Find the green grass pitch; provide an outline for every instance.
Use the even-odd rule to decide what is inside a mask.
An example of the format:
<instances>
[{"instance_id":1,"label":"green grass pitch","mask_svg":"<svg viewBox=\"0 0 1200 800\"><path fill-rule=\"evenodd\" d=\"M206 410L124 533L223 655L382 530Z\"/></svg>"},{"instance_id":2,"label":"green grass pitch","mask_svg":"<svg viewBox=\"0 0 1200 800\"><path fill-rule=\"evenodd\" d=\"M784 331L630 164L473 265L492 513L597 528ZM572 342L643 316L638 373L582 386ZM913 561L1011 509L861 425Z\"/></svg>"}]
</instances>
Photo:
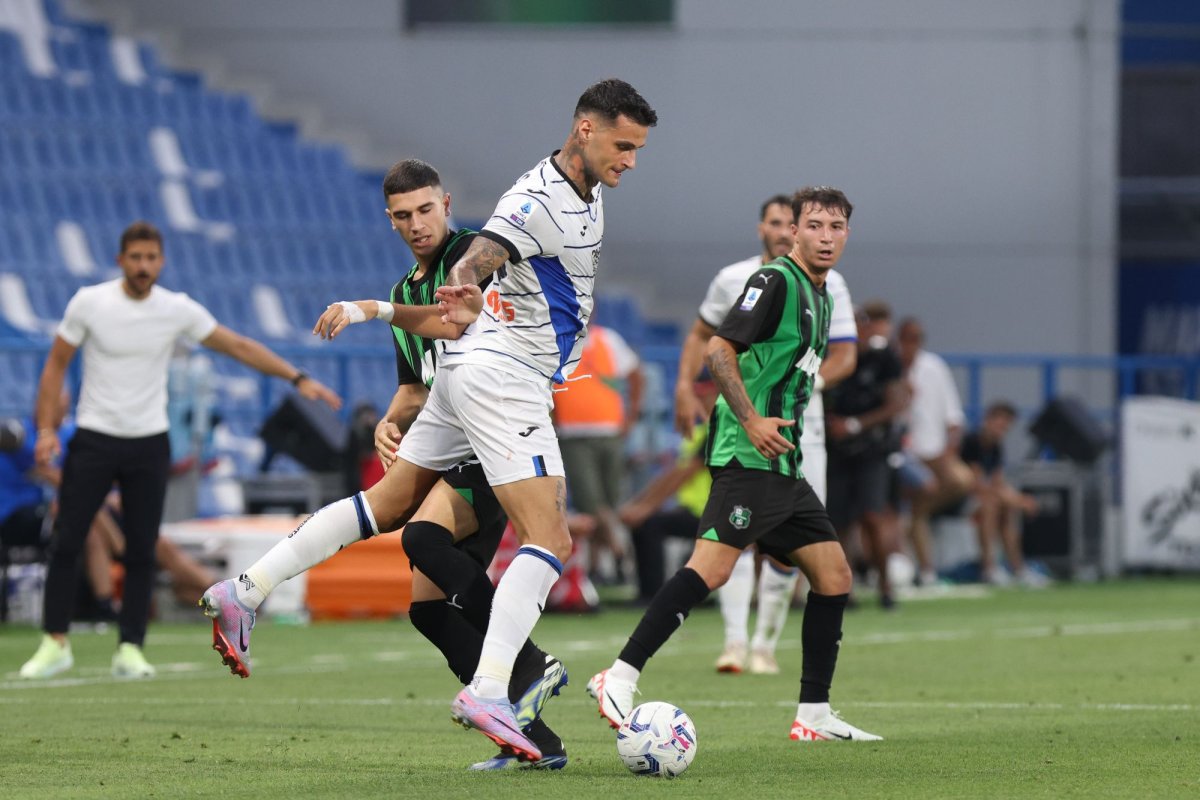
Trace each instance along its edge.
<instances>
[{"instance_id":1,"label":"green grass pitch","mask_svg":"<svg viewBox=\"0 0 1200 800\"><path fill-rule=\"evenodd\" d=\"M0 626L0 796L7 798L309 798L424 797L614 798L619 796L699 798L1200 798L1200 582L1194 579L1144 579L904 604L894 615L867 608L848 613L833 703L851 723L886 737L879 743L793 743L786 738L798 691L800 618L793 615L780 650L783 676L717 676L711 665L720 645L721 618L714 608L701 608L650 665L642 681L643 700L667 700L685 709L698 725L698 755L689 773L672 782L629 775L615 755L614 736L583 691L590 674L610 663L637 620L637 611L615 609L588 616L546 616L536 630L535 640L565 660L572 682L544 714L567 743L571 764L562 772L467 773L464 766L493 753L484 737L450 724L448 706L458 687L439 657L406 621L286 626L263 621L254 632L254 677L234 679L209 647L209 626L198 617L196 625L152 625L146 651L161 673L149 682L116 682L107 675L116 633L74 635L75 668L58 679L41 684L19 681L15 671L36 647L37 633L26 627Z\"/></svg>"}]
</instances>

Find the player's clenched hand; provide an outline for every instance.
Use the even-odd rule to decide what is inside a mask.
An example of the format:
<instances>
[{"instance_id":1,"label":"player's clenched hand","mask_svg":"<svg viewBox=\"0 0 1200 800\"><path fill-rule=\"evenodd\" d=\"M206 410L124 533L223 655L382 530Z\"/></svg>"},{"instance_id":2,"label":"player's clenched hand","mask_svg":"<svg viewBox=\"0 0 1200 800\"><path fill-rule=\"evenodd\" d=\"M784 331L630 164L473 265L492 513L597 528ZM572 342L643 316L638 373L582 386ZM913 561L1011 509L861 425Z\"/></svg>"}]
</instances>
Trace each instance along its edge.
<instances>
[{"instance_id":1,"label":"player's clenched hand","mask_svg":"<svg viewBox=\"0 0 1200 800\"><path fill-rule=\"evenodd\" d=\"M708 414L703 405L690 386L685 387L681 386L676 388L674 409L675 419L675 428L685 440L691 437L697 420L707 422Z\"/></svg>"},{"instance_id":2,"label":"player's clenched hand","mask_svg":"<svg viewBox=\"0 0 1200 800\"><path fill-rule=\"evenodd\" d=\"M794 445L779 432L780 428L794 427L796 421L775 417L755 416L745 422L744 427L752 444L760 454L767 458L775 458L795 449Z\"/></svg>"},{"instance_id":3,"label":"player's clenched hand","mask_svg":"<svg viewBox=\"0 0 1200 800\"><path fill-rule=\"evenodd\" d=\"M339 395L323 384L310 377L306 376L296 387L299 394L307 399L316 400L323 402L334 410L340 409L342 405L342 400Z\"/></svg>"},{"instance_id":4,"label":"player's clenched hand","mask_svg":"<svg viewBox=\"0 0 1200 800\"><path fill-rule=\"evenodd\" d=\"M366 321L376 316L377 306L376 302L372 300L347 302L341 301L330 304L318 319L313 329L312 333L324 339L332 339L348 325Z\"/></svg>"},{"instance_id":5,"label":"player's clenched hand","mask_svg":"<svg viewBox=\"0 0 1200 800\"><path fill-rule=\"evenodd\" d=\"M402 435L398 426L385 418L380 420L374 431L374 443L376 452L385 470L395 461L397 451Z\"/></svg>"},{"instance_id":6,"label":"player's clenched hand","mask_svg":"<svg viewBox=\"0 0 1200 800\"><path fill-rule=\"evenodd\" d=\"M475 284L466 284L461 286L443 286L438 288L435 294L441 315L442 322L460 325L468 325L475 321L483 309L483 298L481 289Z\"/></svg>"},{"instance_id":7,"label":"player's clenched hand","mask_svg":"<svg viewBox=\"0 0 1200 800\"><path fill-rule=\"evenodd\" d=\"M61 449L56 431L47 430L38 432L34 450L35 462L38 466L47 467L51 465L60 453Z\"/></svg>"}]
</instances>

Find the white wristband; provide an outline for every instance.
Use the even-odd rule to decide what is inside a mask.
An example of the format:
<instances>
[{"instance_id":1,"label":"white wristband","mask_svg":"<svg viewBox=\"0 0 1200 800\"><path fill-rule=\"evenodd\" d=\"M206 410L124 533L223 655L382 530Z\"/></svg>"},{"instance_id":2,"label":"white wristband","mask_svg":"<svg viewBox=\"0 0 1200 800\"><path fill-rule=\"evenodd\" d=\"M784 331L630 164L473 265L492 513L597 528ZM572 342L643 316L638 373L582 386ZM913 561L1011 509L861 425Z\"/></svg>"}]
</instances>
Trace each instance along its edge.
<instances>
[{"instance_id":1,"label":"white wristband","mask_svg":"<svg viewBox=\"0 0 1200 800\"><path fill-rule=\"evenodd\" d=\"M377 307L376 318L390 323L394 315L394 307L391 302L375 300Z\"/></svg>"},{"instance_id":2,"label":"white wristband","mask_svg":"<svg viewBox=\"0 0 1200 800\"><path fill-rule=\"evenodd\" d=\"M845 420L845 428L850 435L856 435L861 433L863 427L859 419L855 417L847 417Z\"/></svg>"},{"instance_id":3,"label":"white wristband","mask_svg":"<svg viewBox=\"0 0 1200 800\"><path fill-rule=\"evenodd\" d=\"M339 301L335 304L341 306L345 315L351 324L365 322L367 316L357 304L349 301Z\"/></svg>"},{"instance_id":4,"label":"white wristband","mask_svg":"<svg viewBox=\"0 0 1200 800\"><path fill-rule=\"evenodd\" d=\"M818 373L814 378L813 385L815 391L822 391L825 387L825 380L823 376Z\"/></svg>"}]
</instances>

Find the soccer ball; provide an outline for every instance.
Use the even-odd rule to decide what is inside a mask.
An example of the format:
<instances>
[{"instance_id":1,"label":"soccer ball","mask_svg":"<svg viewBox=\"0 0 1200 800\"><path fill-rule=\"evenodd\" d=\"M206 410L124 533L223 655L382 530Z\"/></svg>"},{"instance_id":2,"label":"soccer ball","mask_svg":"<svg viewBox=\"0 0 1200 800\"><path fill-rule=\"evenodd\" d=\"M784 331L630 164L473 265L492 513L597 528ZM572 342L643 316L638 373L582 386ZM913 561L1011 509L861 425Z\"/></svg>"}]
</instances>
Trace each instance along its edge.
<instances>
[{"instance_id":1,"label":"soccer ball","mask_svg":"<svg viewBox=\"0 0 1200 800\"><path fill-rule=\"evenodd\" d=\"M690 717L679 708L664 702L649 702L635 707L617 731L617 751L624 764L635 774L656 777L673 778L683 773L693 761L697 746L696 729Z\"/></svg>"}]
</instances>

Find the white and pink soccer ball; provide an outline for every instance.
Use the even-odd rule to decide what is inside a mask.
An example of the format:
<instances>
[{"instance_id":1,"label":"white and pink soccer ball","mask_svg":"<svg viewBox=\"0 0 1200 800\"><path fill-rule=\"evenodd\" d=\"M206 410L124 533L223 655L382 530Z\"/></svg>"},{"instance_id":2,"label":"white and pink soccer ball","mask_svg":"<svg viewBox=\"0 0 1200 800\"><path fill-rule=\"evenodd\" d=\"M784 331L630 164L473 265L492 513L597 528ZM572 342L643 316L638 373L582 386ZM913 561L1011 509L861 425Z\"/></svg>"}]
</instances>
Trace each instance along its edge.
<instances>
[{"instance_id":1,"label":"white and pink soccer ball","mask_svg":"<svg viewBox=\"0 0 1200 800\"><path fill-rule=\"evenodd\" d=\"M695 725L687 714L677 707L665 702L649 702L635 707L617 731L617 753L633 774L656 777L673 778L683 773L693 761L697 746Z\"/></svg>"}]
</instances>

